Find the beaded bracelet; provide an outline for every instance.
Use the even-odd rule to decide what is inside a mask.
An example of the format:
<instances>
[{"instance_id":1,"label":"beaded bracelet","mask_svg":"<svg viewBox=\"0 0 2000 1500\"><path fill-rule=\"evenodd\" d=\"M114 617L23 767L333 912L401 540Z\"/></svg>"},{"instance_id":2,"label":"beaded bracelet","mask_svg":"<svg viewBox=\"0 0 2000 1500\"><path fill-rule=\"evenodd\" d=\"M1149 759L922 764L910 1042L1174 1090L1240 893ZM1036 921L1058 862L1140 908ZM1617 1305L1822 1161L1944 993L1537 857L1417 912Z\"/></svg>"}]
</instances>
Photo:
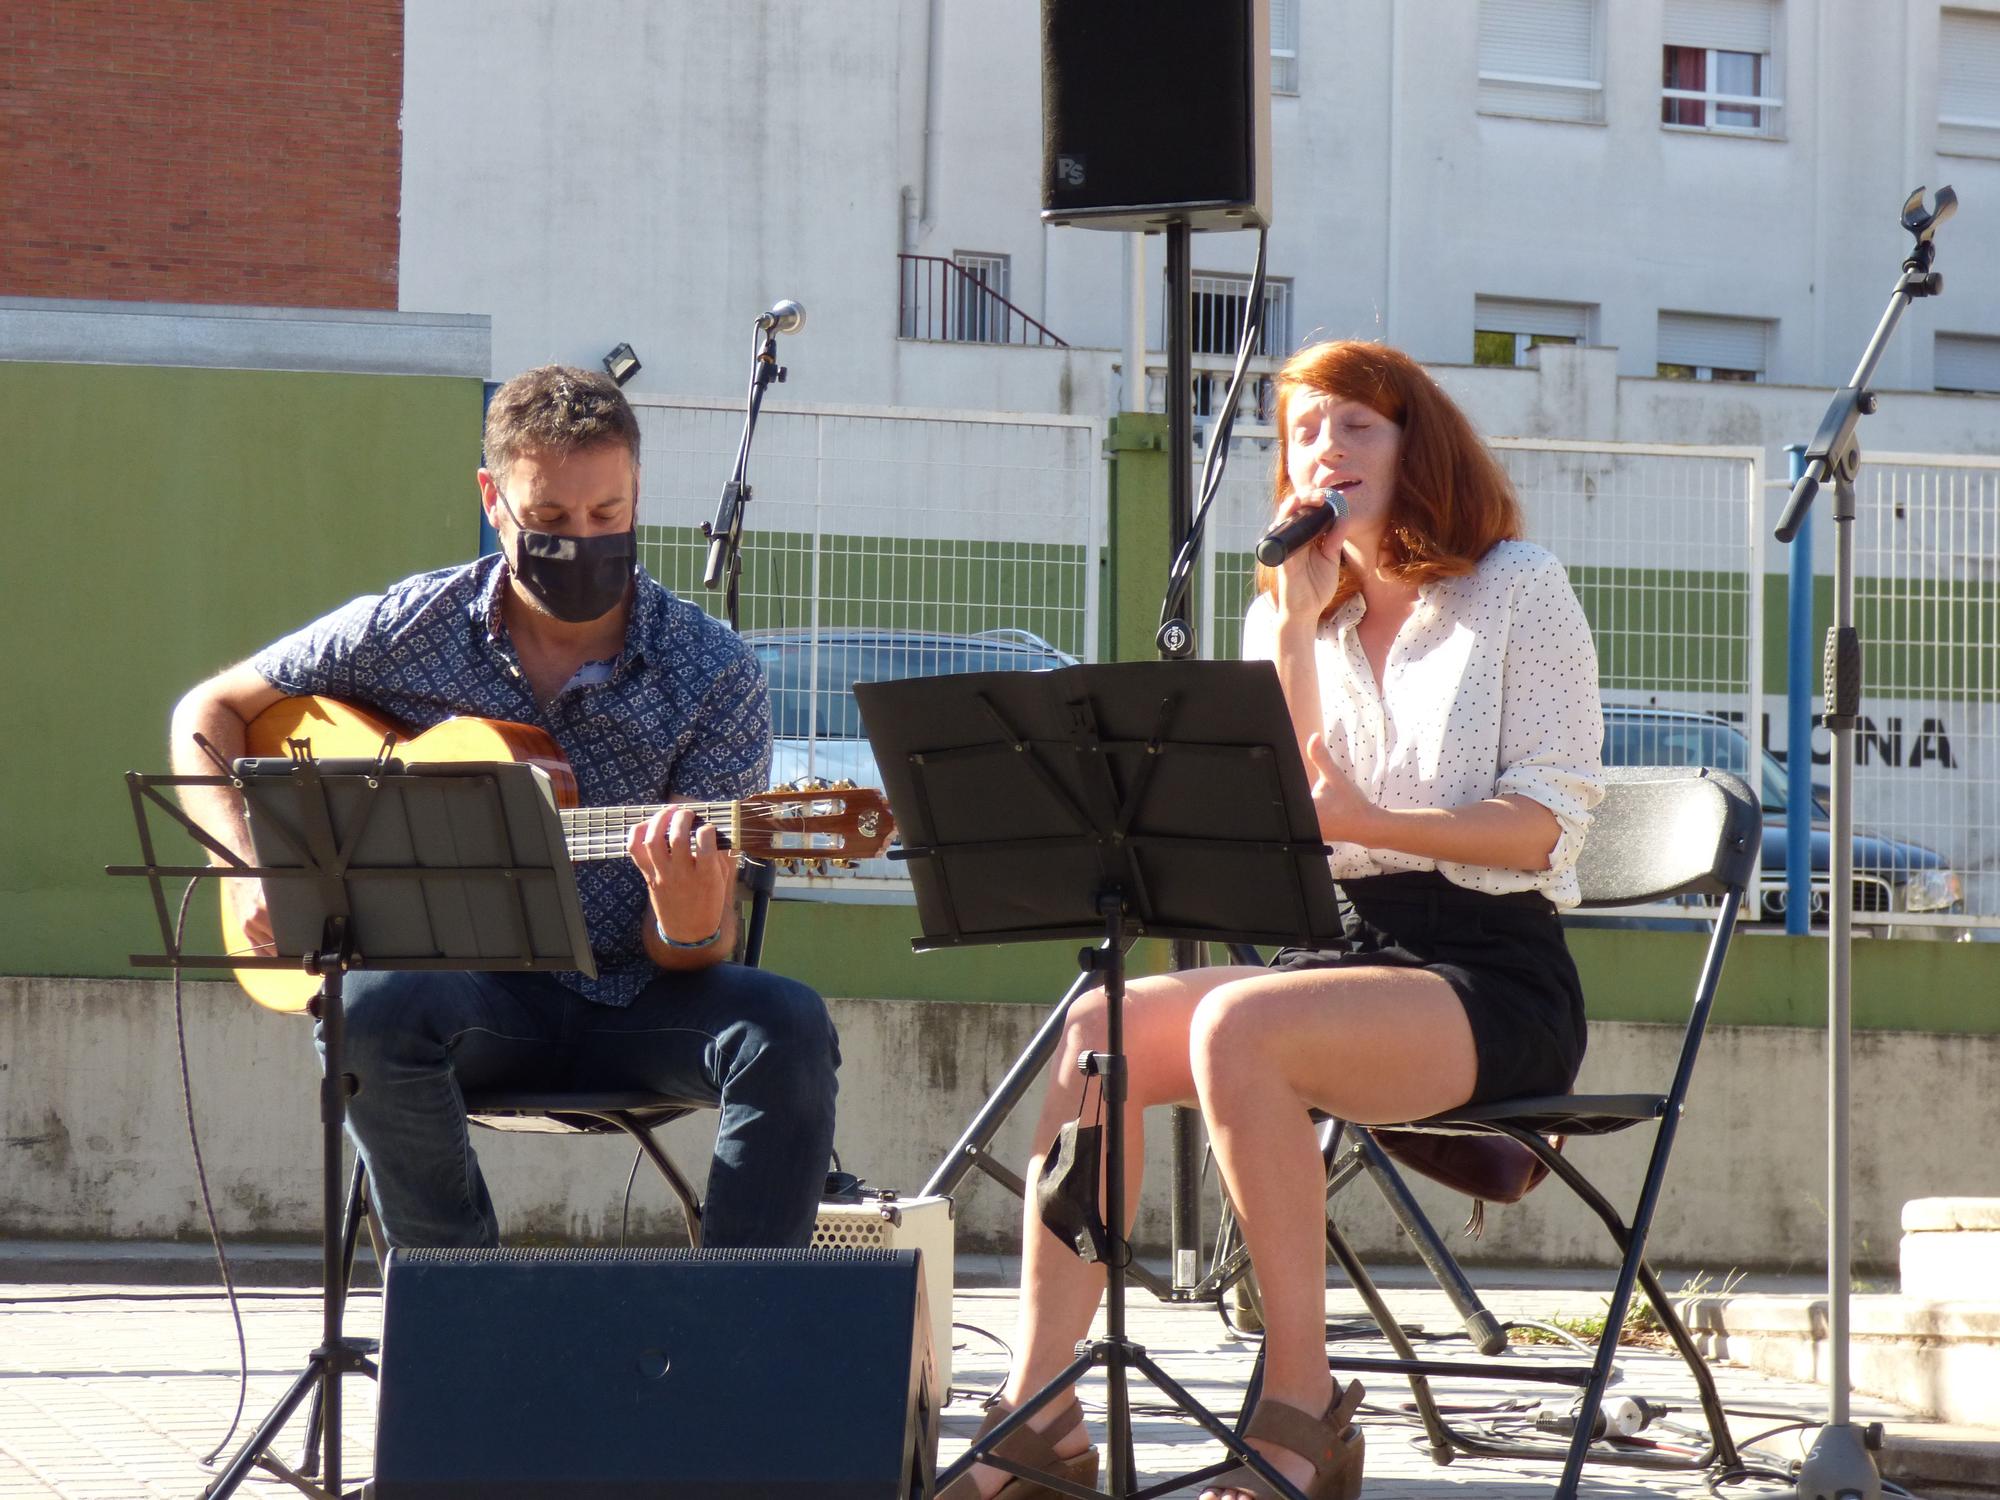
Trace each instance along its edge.
<instances>
[{"instance_id":1,"label":"beaded bracelet","mask_svg":"<svg viewBox=\"0 0 2000 1500\"><path fill-rule=\"evenodd\" d=\"M657 935L664 944L673 949L690 950L707 948L715 943L720 937L727 922L727 911L726 907L714 932L702 940L689 942L677 940L668 935L657 917L655 923Z\"/></svg>"}]
</instances>

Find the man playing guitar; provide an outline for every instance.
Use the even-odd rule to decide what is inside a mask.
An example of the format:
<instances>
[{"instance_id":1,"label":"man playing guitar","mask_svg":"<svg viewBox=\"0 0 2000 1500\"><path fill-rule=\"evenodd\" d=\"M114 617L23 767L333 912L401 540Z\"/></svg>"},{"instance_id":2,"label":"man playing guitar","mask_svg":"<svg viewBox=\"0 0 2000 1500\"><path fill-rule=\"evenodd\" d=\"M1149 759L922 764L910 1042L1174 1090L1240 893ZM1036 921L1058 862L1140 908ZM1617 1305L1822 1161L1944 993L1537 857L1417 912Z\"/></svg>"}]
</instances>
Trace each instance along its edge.
<instances>
[{"instance_id":1,"label":"man playing guitar","mask_svg":"<svg viewBox=\"0 0 2000 1500\"><path fill-rule=\"evenodd\" d=\"M736 856L685 802L746 797L764 788L772 748L768 692L754 654L729 630L654 581L636 561L640 431L632 408L607 376L551 365L515 376L489 403L479 490L502 554L407 579L347 604L191 690L172 715L173 768L197 776L214 770L197 734L229 760L244 753L251 721L285 697L315 694L345 700L419 732L458 715L524 723L546 732L569 759L583 804L670 803L632 829L625 858L578 865L577 878L598 975L357 970L345 980L345 1063L357 1082L347 1119L392 1246L481 1247L498 1244L497 1217L469 1139L462 1093L490 1089L644 1089L712 1101L721 1109L703 1221L703 1244L717 1248L805 1246L810 1236L832 1144L839 1044L822 999L802 983L734 963ZM247 859L250 847L239 801L227 788L184 788L188 811ZM257 881L220 881L251 941L270 940Z\"/></svg>"}]
</instances>

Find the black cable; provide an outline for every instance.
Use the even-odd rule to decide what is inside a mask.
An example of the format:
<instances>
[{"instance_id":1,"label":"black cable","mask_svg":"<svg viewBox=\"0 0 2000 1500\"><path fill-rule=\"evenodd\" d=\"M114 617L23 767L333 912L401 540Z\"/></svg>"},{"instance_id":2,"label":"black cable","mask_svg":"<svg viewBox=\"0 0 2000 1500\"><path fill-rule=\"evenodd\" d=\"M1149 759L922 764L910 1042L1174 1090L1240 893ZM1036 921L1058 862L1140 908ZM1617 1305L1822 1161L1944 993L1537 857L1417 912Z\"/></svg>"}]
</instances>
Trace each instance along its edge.
<instances>
[{"instance_id":1,"label":"black cable","mask_svg":"<svg viewBox=\"0 0 2000 1500\"><path fill-rule=\"evenodd\" d=\"M1510 1320L1501 1326L1503 1333L1518 1328L1539 1330L1554 1336L1580 1352L1588 1354L1595 1352L1594 1346L1584 1342L1569 1332L1554 1324L1534 1319L1521 1318Z\"/></svg>"},{"instance_id":2,"label":"black cable","mask_svg":"<svg viewBox=\"0 0 2000 1500\"><path fill-rule=\"evenodd\" d=\"M982 1405L997 1397L1004 1386L1004 1376L1001 1384L997 1384L989 1391L981 1392L968 1387L953 1386L946 1391L945 1405L960 1399L971 1399ZM1008 1368L1012 1368L1013 1352L1007 1341L986 1329L968 1323L954 1322L949 1326L954 1330L962 1330L986 1339L998 1346L1004 1356Z\"/></svg>"},{"instance_id":3,"label":"black cable","mask_svg":"<svg viewBox=\"0 0 2000 1500\"><path fill-rule=\"evenodd\" d=\"M635 1149L634 1158L624 1190L622 1202L619 1241L619 1249L626 1249L629 1223L629 1216L636 1178L645 1155L643 1148Z\"/></svg>"},{"instance_id":4,"label":"black cable","mask_svg":"<svg viewBox=\"0 0 2000 1500\"><path fill-rule=\"evenodd\" d=\"M1191 603L1192 587L1189 575L1201 540L1208 511L1221 482L1228 459L1228 446L1243 384L1253 350L1260 341L1263 327L1268 229L1259 228L1256 261L1245 310L1244 333L1220 415L1214 420L1204 458L1201 486L1188 531L1170 564L1168 586L1162 605L1160 624L1163 628L1180 605ZM1188 394L1169 391L1166 399L1185 399ZM1186 462L1183 453L1169 456L1173 463Z\"/></svg>"},{"instance_id":5,"label":"black cable","mask_svg":"<svg viewBox=\"0 0 2000 1500\"><path fill-rule=\"evenodd\" d=\"M0 1296L0 1306L32 1307L37 1305L110 1301L158 1302L175 1301L207 1301L230 1294L195 1286L159 1290L129 1289L100 1292L70 1292L20 1296ZM233 1296L241 1301L256 1300L274 1301L297 1300L304 1294L296 1289L269 1289L241 1288L234 1291ZM350 1290L349 1299L381 1296L381 1289L361 1287Z\"/></svg>"},{"instance_id":6,"label":"black cable","mask_svg":"<svg viewBox=\"0 0 2000 1500\"><path fill-rule=\"evenodd\" d=\"M1737 1447L1747 1448L1767 1439L1789 1431L1800 1430L1821 1425L1818 1419L1800 1419L1786 1422L1748 1437L1737 1440Z\"/></svg>"},{"instance_id":7,"label":"black cable","mask_svg":"<svg viewBox=\"0 0 2000 1500\"><path fill-rule=\"evenodd\" d=\"M173 971L173 1005L185 1120L204 1213L232 1317L239 1355L239 1380L236 1407L227 1430L210 1451L198 1460L205 1467L211 1467L236 1432L246 1403L248 1378L247 1343L242 1314L214 1207L200 1145L192 1097L191 1075L183 996L183 973L177 963ZM192 896L200 877L190 878L181 899L174 938L176 954L183 950L185 924Z\"/></svg>"},{"instance_id":8,"label":"black cable","mask_svg":"<svg viewBox=\"0 0 2000 1500\"><path fill-rule=\"evenodd\" d=\"M1723 1487L1754 1479L1773 1481L1783 1487L1778 1490L1760 1492L1776 1500L1781 1496L1792 1496L1796 1494L1795 1475L1783 1471L1763 1466L1740 1463L1731 1469L1711 1471L1704 1481L1711 1494L1726 1500Z\"/></svg>"}]
</instances>

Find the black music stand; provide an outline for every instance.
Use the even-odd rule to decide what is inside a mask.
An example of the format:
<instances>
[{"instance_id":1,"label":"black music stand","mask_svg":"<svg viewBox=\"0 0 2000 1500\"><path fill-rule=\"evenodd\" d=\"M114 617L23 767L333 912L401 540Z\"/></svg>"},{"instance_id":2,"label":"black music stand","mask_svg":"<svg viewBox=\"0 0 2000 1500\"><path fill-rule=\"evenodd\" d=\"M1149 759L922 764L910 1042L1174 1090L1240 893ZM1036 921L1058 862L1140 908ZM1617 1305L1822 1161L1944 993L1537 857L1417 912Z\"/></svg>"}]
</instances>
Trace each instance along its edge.
<instances>
[{"instance_id":1,"label":"black music stand","mask_svg":"<svg viewBox=\"0 0 2000 1500\"><path fill-rule=\"evenodd\" d=\"M1079 955L1082 968L1102 976L1108 1000L1107 1052L1086 1055L1084 1068L1101 1076L1106 1112L1107 1337L1080 1344L1077 1359L937 1477L942 1488L979 1461L1079 1498L1100 1494L993 1456L992 1449L1090 1368L1104 1366L1107 1383L1111 1496L1164 1494L1244 1460L1288 1497L1302 1495L1127 1337L1123 1302L1130 1254L1125 1234L1122 1018L1125 945L1138 936L1321 946L1341 935L1336 896L1303 767L1274 667L1269 664L1180 661L1081 666L1049 672L968 674L854 685L902 838L924 934L915 949L1063 938L1098 938ZM1135 1490L1126 1370L1135 1369L1228 1448L1228 1460L1145 1491Z\"/></svg>"},{"instance_id":2,"label":"black music stand","mask_svg":"<svg viewBox=\"0 0 2000 1500\"><path fill-rule=\"evenodd\" d=\"M293 759L239 759L228 777L127 776L144 863L106 873L144 877L151 887L165 952L131 956L135 967L183 969L293 968L319 975L322 987L311 1008L322 1024L325 1055L320 1094L323 1178L323 1337L299 1376L203 1495L213 1500L230 1495L258 1463L313 1496L341 1500L340 1379L351 1371L374 1376L373 1341L344 1335L342 1135L351 1080L343 1072L343 975L353 969L596 971L568 853L547 777L534 766L510 763L401 766L386 750L379 759L315 761L303 748ZM187 953L169 921L164 878L263 878L275 941L271 956ZM244 798L257 864L244 865L157 790L188 785L234 788ZM315 1486L267 1452L299 1405L316 1390L326 1428L322 1485ZM148 802L162 809L204 846L230 861L226 867L163 865L157 860L147 816Z\"/></svg>"}]
</instances>

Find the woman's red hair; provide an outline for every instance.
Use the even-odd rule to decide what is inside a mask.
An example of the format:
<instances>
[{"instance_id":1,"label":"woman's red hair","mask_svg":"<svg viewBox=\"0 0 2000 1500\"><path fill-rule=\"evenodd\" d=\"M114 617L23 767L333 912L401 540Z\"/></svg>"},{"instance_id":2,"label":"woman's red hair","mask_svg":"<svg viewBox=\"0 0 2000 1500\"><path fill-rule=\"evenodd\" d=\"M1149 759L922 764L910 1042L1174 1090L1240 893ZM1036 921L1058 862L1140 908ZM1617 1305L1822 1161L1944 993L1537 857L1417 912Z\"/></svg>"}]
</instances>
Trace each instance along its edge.
<instances>
[{"instance_id":1,"label":"woman's red hair","mask_svg":"<svg viewBox=\"0 0 2000 1500\"><path fill-rule=\"evenodd\" d=\"M1296 392L1314 391L1363 404L1402 428L1395 494L1381 549L1380 567L1393 578L1419 583L1468 574L1495 543L1520 537L1523 519L1509 479L1463 413L1415 360L1395 349L1370 341L1331 341L1310 346L1291 357L1279 371L1275 422L1281 437L1273 513L1292 496L1286 456L1289 404ZM1360 588L1349 560L1343 558L1339 583L1325 614L1330 615ZM1276 586L1270 569L1258 566L1256 586L1267 593Z\"/></svg>"}]
</instances>

